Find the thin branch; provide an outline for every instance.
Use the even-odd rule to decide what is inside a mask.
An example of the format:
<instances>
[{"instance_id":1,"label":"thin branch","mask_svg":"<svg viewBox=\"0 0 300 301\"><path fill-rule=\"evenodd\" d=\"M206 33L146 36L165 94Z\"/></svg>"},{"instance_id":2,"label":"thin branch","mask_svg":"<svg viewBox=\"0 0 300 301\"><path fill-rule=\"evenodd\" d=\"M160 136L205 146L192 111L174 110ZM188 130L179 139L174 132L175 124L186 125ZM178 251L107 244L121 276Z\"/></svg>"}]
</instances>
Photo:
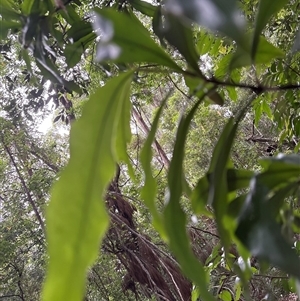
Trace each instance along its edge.
<instances>
[{"instance_id":1,"label":"thin branch","mask_svg":"<svg viewBox=\"0 0 300 301\"><path fill-rule=\"evenodd\" d=\"M31 195L30 191L26 184L24 179L18 167L10 150L2 138L2 142L5 150L10 158L11 161L18 175L20 181L27 196L29 202L41 227L44 233L45 233L45 227L44 222L33 199Z\"/></svg>"}]
</instances>

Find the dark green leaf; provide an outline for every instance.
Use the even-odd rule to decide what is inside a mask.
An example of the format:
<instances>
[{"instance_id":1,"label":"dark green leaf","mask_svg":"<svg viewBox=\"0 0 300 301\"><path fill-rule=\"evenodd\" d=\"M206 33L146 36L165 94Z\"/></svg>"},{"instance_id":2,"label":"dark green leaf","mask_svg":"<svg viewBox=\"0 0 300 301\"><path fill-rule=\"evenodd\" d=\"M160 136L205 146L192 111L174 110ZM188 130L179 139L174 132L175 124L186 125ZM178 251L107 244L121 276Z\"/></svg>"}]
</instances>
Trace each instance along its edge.
<instances>
[{"instance_id":1,"label":"dark green leaf","mask_svg":"<svg viewBox=\"0 0 300 301\"><path fill-rule=\"evenodd\" d=\"M244 24L243 18L237 7L235 0L224 1L222 0L209 0L205 1L191 0L168 0L166 3L166 10L178 17L183 19L188 18L193 21L210 29L218 31L230 37L234 40L241 46L245 45Z\"/></svg>"},{"instance_id":2,"label":"dark green leaf","mask_svg":"<svg viewBox=\"0 0 300 301\"><path fill-rule=\"evenodd\" d=\"M153 222L154 227L157 229L162 237L165 237L165 230L163 229L163 225L162 218L159 213L156 207L155 202L157 190L157 184L156 180L153 176L151 167L152 155L152 145L154 142L159 120L161 116L163 109L168 98L170 93L169 93L162 102L153 122L149 133L147 138L141 151L140 157L145 176L145 182L143 187L141 190L141 196L147 206L152 214Z\"/></svg>"},{"instance_id":3,"label":"dark green leaf","mask_svg":"<svg viewBox=\"0 0 300 301\"><path fill-rule=\"evenodd\" d=\"M238 227L236 231L236 235L241 241L252 253L252 254L260 259L268 262L299 278L300 278L300 262L298 257L287 242L283 237L279 225L275 222L274 215L274 209L278 210L278 200L275 200L275 205L267 200L269 193L269 189L261 183L259 177L254 177L251 182L250 189L241 212L239 219ZM279 197L284 197L288 190L284 190Z\"/></svg>"},{"instance_id":4,"label":"dark green leaf","mask_svg":"<svg viewBox=\"0 0 300 301\"><path fill-rule=\"evenodd\" d=\"M38 14L33 14L26 17L25 25L23 26L22 37L22 45L24 48L28 48L32 41L36 36L37 28L37 23L39 22L40 18Z\"/></svg>"},{"instance_id":5,"label":"dark green leaf","mask_svg":"<svg viewBox=\"0 0 300 301\"><path fill-rule=\"evenodd\" d=\"M207 211L206 208L207 202L208 200L209 184L207 176L204 176L198 181L196 186L193 191L190 198L193 210L196 214L200 214Z\"/></svg>"},{"instance_id":6,"label":"dark green leaf","mask_svg":"<svg viewBox=\"0 0 300 301\"><path fill-rule=\"evenodd\" d=\"M188 117L182 119L179 125L175 143L173 155L168 174L168 179L169 193L165 209L163 213L168 240L170 247L180 264L183 271L199 288L201 297L205 300L214 300L214 299L207 290L206 281L206 274L204 268L195 257L192 251L186 229L186 216L180 205L180 200L183 190L183 169L184 147L190 123L199 105L203 99L202 98L195 104L187 116Z\"/></svg>"},{"instance_id":7,"label":"dark green leaf","mask_svg":"<svg viewBox=\"0 0 300 301\"><path fill-rule=\"evenodd\" d=\"M0 29L1 27L0 34L0 40L4 40L6 39L8 34L10 30L14 32L17 31L19 31L21 28L22 27L20 22L13 21L1 20L0 21Z\"/></svg>"},{"instance_id":8,"label":"dark green leaf","mask_svg":"<svg viewBox=\"0 0 300 301\"><path fill-rule=\"evenodd\" d=\"M268 63L274 59L275 58L280 58L284 57L284 52L280 49L274 46L265 39L264 37L260 36L258 45L255 58L255 63L258 64L264 63ZM250 53L239 47L238 48L237 50L232 57L230 64L230 69L232 69L246 66L250 66L253 62L251 58Z\"/></svg>"},{"instance_id":9,"label":"dark green leaf","mask_svg":"<svg viewBox=\"0 0 300 301\"><path fill-rule=\"evenodd\" d=\"M15 4L13 1L7 0L1 0L0 3L0 14L2 18L2 21L5 21L10 22L14 20L21 20L21 15L16 11Z\"/></svg>"},{"instance_id":10,"label":"dark green leaf","mask_svg":"<svg viewBox=\"0 0 300 301\"><path fill-rule=\"evenodd\" d=\"M289 154L287 155L283 154L279 154L278 156L270 158L271 157L260 159L260 163L262 167L266 170L271 171L278 171L283 168L285 167L291 170L299 170L300 166L300 155L298 154Z\"/></svg>"},{"instance_id":11,"label":"dark green leaf","mask_svg":"<svg viewBox=\"0 0 300 301\"><path fill-rule=\"evenodd\" d=\"M288 3L288 0L275 0L277 1L269 0L260 0L259 2L258 11L255 22L255 26L251 51L251 57L252 61L257 61L256 59L256 55L257 55L256 51L259 47L260 40L260 36L263 29L267 23L271 16L278 12L282 7Z\"/></svg>"},{"instance_id":12,"label":"dark green leaf","mask_svg":"<svg viewBox=\"0 0 300 301\"><path fill-rule=\"evenodd\" d=\"M39 14L39 10L41 1L39 0L24 0L22 4L21 9L24 15L29 16L31 14Z\"/></svg>"},{"instance_id":13,"label":"dark green leaf","mask_svg":"<svg viewBox=\"0 0 300 301\"><path fill-rule=\"evenodd\" d=\"M90 44L95 40L96 36L95 34L91 32L85 36L73 43L71 43L67 44L64 50L64 53L68 67L71 68L75 66L80 60L83 53Z\"/></svg>"},{"instance_id":14,"label":"dark green leaf","mask_svg":"<svg viewBox=\"0 0 300 301\"><path fill-rule=\"evenodd\" d=\"M156 9L157 9L157 7L153 5L148 2L139 0L130 0L130 4L131 4L133 8L137 10L143 14L147 15L148 16L153 17Z\"/></svg>"},{"instance_id":15,"label":"dark green leaf","mask_svg":"<svg viewBox=\"0 0 300 301\"><path fill-rule=\"evenodd\" d=\"M161 38L165 38L170 44L177 48L179 52L183 55L190 67L201 77L203 76L198 66L199 56L196 51L193 33L190 26L188 26L185 24L178 18L171 14L166 14L163 16L164 22L161 21L160 32Z\"/></svg>"},{"instance_id":16,"label":"dark green leaf","mask_svg":"<svg viewBox=\"0 0 300 301\"><path fill-rule=\"evenodd\" d=\"M66 35L71 42L74 43L84 38L92 33L93 29L91 24L85 21L82 20L79 22L74 23L71 27L66 33Z\"/></svg>"},{"instance_id":17,"label":"dark green leaf","mask_svg":"<svg viewBox=\"0 0 300 301\"><path fill-rule=\"evenodd\" d=\"M210 184L209 193L209 198L208 203L212 204L215 213L218 230L226 251L229 246L230 242L230 237L226 226L224 223L224 216L226 215L227 211L228 202L227 197L228 190L227 183L227 171L226 167L228 163L230 153L233 142L237 128L238 124L232 117L226 125L214 149L209 169L209 180Z\"/></svg>"},{"instance_id":18,"label":"dark green leaf","mask_svg":"<svg viewBox=\"0 0 300 301\"><path fill-rule=\"evenodd\" d=\"M234 219L237 219L241 210L243 206L245 201L246 195L240 195L230 202L227 208L227 215Z\"/></svg>"},{"instance_id":19,"label":"dark green leaf","mask_svg":"<svg viewBox=\"0 0 300 301\"><path fill-rule=\"evenodd\" d=\"M72 4L70 4L65 6L65 9L60 9L59 12L64 19L71 25L75 24L79 22L82 22L82 19L78 14Z\"/></svg>"},{"instance_id":20,"label":"dark green leaf","mask_svg":"<svg viewBox=\"0 0 300 301\"><path fill-rule=\"evenodd\" d=\"M244 170L228 169L227 171L228 191L232 191L248 187L250 181L254 174L253 172L248 170Z\"/></svg>"},{"instance_id":21,"label":"dark green leaf","mask_svg":"<svg viewBox=\"0 0 300 301\"><path fill-rule=\"evenodd\" d=\"M132 77L132 73L130 72L113 79L104 86L98 89L95 94L91 96L89 102L85 105L81 119L72 125L70 141L70 160L52 191L50 204L47 209L47 222L48 252L50 260L42 301L63 301L67 300L80 301L83 297L85 282L85 276L88 266L92 264L98 254L100 241L104 235L108 225L108 215L105 208L104 195L107 187L114 174L117 159L114 151L117 139L122 139L118 128L124 102L129 102L128 96ZM130 124L123 124L127 129Z\"/></svg>"},{"instance_id":22,"label":"dark green leaf","mask_svg":"<svg viewBox=\"0 0 300 301\"><path fill-rule=\"evenodd\" d=\"M177 71L182 72L181 68L155 43L146 29L138 20L121 13L108 9L95 9L96 16L96 20L94 24L94 28L101 37L100 41L97 48L97 58L99 61L108 60L113 60L119 63L148 62L155 63L172 68Z\"/></svg>"}]
</instances>

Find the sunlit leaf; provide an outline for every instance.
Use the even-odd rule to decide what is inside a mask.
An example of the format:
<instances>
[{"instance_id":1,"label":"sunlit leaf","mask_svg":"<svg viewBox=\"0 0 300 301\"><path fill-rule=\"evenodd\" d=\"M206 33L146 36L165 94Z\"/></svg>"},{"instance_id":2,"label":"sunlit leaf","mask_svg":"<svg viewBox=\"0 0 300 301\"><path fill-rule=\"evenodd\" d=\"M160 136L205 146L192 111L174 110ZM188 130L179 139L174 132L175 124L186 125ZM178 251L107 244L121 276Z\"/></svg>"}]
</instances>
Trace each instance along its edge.
<instances>
[{"instance_id":1,"label":"sunlit leaf","mask_svg":"<svg viewBox=\"0 0 300 301\"><path fill-rule=\"evenodd\" d=\"M99 252L99 244L108 226L108 217L105 206L104 195L107 187L114 174L117 159L114 149L120 133L117 129L120 121L121 110L125 102L129 102L128 96L131 80L132 72L121 75L113 79L104 86L98 89L90 98L84 109L81 119L73 124L70 139L70 161L52 190L51 199L47 212L47 222L48 252L50 260L43 296L43 301L62 301L69 300L78 301L82 300L85 286L85 276L88 266L92 264ZM125 123L123 127L129 127Z\"/></svg>"},{"instance_id":2,"label":"sunlit leaf","mask_svg":"<svg viewBox=\"0 0 300 301\"><path fill-rule=\"evenodd\" d=\"M97 48L97 58L99 61L110 60L121 63L148 62L155 63L169 67L180 72L182 72L181 68L155 43L146 29L135 17L131 17L113 10L105 9L95 9L96 20L94 24L94 28L101 38Z\"/></svg>"}]
</instances>

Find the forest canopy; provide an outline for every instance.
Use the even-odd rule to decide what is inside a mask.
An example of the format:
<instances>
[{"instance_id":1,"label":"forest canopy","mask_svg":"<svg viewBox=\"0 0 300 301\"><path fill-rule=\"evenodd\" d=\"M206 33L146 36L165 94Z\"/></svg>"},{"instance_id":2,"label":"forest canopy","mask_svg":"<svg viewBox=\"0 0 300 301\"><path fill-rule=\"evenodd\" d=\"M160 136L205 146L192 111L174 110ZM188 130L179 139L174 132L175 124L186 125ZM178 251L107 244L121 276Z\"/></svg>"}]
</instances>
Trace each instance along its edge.
<instances>
[{"instance_id":1,"label":"forest canopy","mask_svg":"<svg viewBox=\"0 0 300 301\"><path fill-rule=\"evenodd\" d=\"M132 300L204 301L223 300L297 300L300 296L300 148L299 53L300 47L299 0L152 0L0 0L0 152L0 299L29 301ZM41 124L50 118L54 126L41 134Z\"/></svg>"}]
</instances>

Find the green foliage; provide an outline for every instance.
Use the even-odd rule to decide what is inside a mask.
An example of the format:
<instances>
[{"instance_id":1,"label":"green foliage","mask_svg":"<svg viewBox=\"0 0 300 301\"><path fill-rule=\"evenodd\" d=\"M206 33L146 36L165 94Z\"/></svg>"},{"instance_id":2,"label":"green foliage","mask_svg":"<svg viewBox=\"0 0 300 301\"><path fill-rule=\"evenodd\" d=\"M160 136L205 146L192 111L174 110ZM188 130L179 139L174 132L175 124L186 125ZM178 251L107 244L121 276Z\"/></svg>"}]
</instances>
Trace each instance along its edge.
<instances>
[{"instance_id":1,"label":"green foliage","mask_svg":"<svg viewBox=\"0 0 300 301\"><path fill-rule=\"evenodd\" d=\"M44 228L43 212L46 196L41 197L51 182L46 171L32 173L38 163L30 158L37 153L21 130L23 116L31 116L27 111L21 112L18 91L28 92L28 106L43 107L52 98L56 106L63 106L69 121L74 119L72 99L87 90L87 78L92 78L90 88L95 90L85 105L80 119L72 123L70 139L70 160L53 186L50 203L46 207L46 222L49 263L42 297L45 301L80 300L84 297L87 271L95 261L103 238L115 240L111 245L123 247L106 251L117 254L117 261L125 266L117 267L114 275L127 272L123 285L138 299L135 283L139 284L146 298L149 290L157 297L157 283L149 275L154 271L172 279L163 289L172 292L168 285L174 285L177 294L181 295L179 282L184 283L193 300L200 298L204 300L243 300L249 298L249 289L241 285L267 270L286 273L281 280L288 274L300 281L299 241L291 247L299 230L299 180L300 160L299 75L295 2L259 0L257 13L253 10L257 1L225 1L169 0L157 5L138 0L101 2L99 8L87 1L55 4L50 1L26 0L22 2L2 0L0 4L1 48L1 65L7 73L12 60L9 55L23 60L19 75L5 74L9 88L1 92L8 103L1 102L1 108L12 121L1 120L1 146L6 158L1 161L0 172L14 171L19 181L16 186L29 201L23 206L28 214L33 211L40 225L34 231ZM140 180L141 196L150 213L154 227L169 247L162 247L168 258L167 264L151 249L144 248L146 240L154 249L154 245L135 228L132 218L135 207L120 197L119 174L113 179L116 167L123 163L122 174L126 179L123 190L136 194L138 190L136 178ZM7 229L14 226L13 213L26 220L16 204L17 197L13 193L9 196L14 202L3 211L10 214L0 226L5 238L20 237L28 242L18 223L11 233ZM203 261L196 249L207 247L208 238L202 240L192 232L194 219L196 224L209 225L205 218L211 219L215 231L204 230L201 238L209 234L218 241L209 248L209 254ZM1 242L0 265L13 260L13 255L21 250L21 243ZM138 129L136 141L131 142L132 123L131 109L146 135L141 152ZM184 275L190 279L186 283L172 265L174 259L170 254L174 255ZM144 121L153 117L152 108L141 114L143 105L155 106L156 115L150 125ZM138 143L136 158L129 154L129 143ZM58 168L38 153L37 158L57 172ZM141 254L153 259L149 268L138 258ZM261 160L261 167L251 159L270 153L270 158ZM98 297L89 281L87 295L94 299ZM164 158L166 172L160 175L159 156ZM238 277L241 281L226 287L229 278ZM89 65L84 58L92 59L95 54L97 62ZM136 214L146 229L145 217L138 216L145 208ZM202 107L207 98L215 105ZM54 120L63 119L62 110ZM254 148L249 144L268 143ZM87 75L80 78L82 70L88 70ZM124 258L132 260L129 265L124 264ZM257 301L266 297L256 293ZM145 272L147 277L141 277L137 271ZM95 274L104 270L96 266ZM93 18L86 14L92 8ZM159 143L160 138L165 141L163 148ZM157 260L161 268L154 269ZM154 144L158 153L151 151ZM214 281L220 289L214 290ZM167 273L162 264L169 266ZM14 186L11 178L8 187ZM119 299L119 291L113 295ZM177 92L170 96L175 87ZM4 184L5 175L0 177ZM243 259L243 266L237 259Z\"/></svg>"},{"instance_id":2,"label":"green foliage","mask_svg":"<svg viewBox=\"0 0 300 301\"><path fill-rule=\"evenodd\" d=\"M108 224L108 219L103 198L106 187L113 176L117 160L123 152L124 144L121 143L122 150L116 149L117 141L121 139L126 145L126 139L122 135L131 129L122 124L123 130L119 130L121 113L125 114L129 107L125 103L129 101L129 89L132 73L130 72L120 75L95 93L85 107L81 119L73 127L71 135L70 148L71 158L69 163L61 175L60 179L55 185L52 192L52 199L47 212L48 251L50 256L48 275L44 290L43 300L65 300L69 298L80 301L84 291L84 278L87 268L95 259L98 253L99 241L104 235Z\"/></svg>"},{"instance_id":3,"label":"green foliage","mask_svg":"<svg viewBox=\"0 0 300 301\"><path fill-rule=\"evenodd\" d=\"M123 63L144 62L155 63L172 68L173 69L180 72L181 68L154 42L149 33L142 25L134 15L130 17L111 10L102 10L98 9L95 10L96 16L95 29L101 31L102 39L98 45L97 56L97 60L101 61L106 60L112 60ZM125 23L127 26L123 27Z\"/></svg>"}]
</instances>

